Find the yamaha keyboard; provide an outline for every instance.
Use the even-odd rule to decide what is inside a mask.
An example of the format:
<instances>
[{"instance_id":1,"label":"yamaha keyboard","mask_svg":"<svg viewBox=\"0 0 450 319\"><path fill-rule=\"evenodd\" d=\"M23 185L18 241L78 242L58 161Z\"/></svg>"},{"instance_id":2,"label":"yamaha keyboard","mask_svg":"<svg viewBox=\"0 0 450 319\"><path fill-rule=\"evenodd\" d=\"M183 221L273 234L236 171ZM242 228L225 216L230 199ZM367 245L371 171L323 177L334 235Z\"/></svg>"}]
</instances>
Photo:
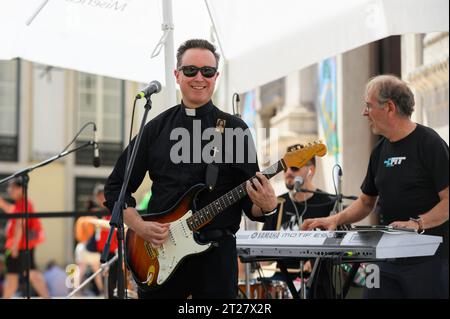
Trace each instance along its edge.
<instances>
[{"instance_id":1,"label":"yamaha keyboard","mask_svg":"<svg viewBox=\"0 0 450 319\"><path fill-rule=\"evenodd\" d=\"M310 258L314 257L331 258L339 258L357 260L385 259L426 256L434 255L443 237L418 234L414 232L390 230L362 230L360 231L237 231L236 236L238 254L243 257L301 257Z\"/></svg>"}]
</instances>

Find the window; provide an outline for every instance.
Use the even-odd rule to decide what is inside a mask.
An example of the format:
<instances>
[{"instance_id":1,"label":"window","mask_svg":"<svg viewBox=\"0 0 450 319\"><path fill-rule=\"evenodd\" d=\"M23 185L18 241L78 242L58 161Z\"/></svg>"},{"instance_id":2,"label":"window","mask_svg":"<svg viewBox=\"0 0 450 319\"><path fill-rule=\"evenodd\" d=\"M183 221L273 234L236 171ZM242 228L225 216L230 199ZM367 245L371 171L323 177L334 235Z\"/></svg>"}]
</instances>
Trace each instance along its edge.
<instances>
[{"instance_id":1,"label":"window","mask_svg":"<svg viewBox=\"0 0 450 319\"><path fill-rule=\"evenodd\" d=\"M106 181L104 177L77 177L75 180L75 209L78 211L87 211L92 205L91 201L93 201L94 197L93 192L96 184L104 184Z\"/></svg>"},{"instance_id":2,"label":"window","mask_svg":"<svg viewBox=\"0 0 450 319\"><path fill-rule=\"evenodd\" d=\"M285 104L286 78L282 78L277 80L276 80L269 83L261 86L260 88L261 112L272 116L276 114L276 110Z\"/></svg>"},{"instance_id":3,"label":"window","mask_svg":"<svg viewBox=\"0 0 450 319\"><path fill-rule=\"evenodd\" d=\"M19 110L19 102L20 64L19 60L13 60L11 61L0 61L0 150L0 161L14 162L18 161L18 152Z\"/></svg>"},{"instance_id":4,"label":"window","mask_svg":"<svg viewBox=\"0 0 450 319\"><path fill-rule=\"evenodd\" d=\"M123 148L123 144L124 130L123 126L124 102L124 81L80 72L81 73L77 73L76 86L76 110L77 114L75 127L77 132L85 123L90 122L96 123L97 129L97 137L99 141L99 146L102 165L114 165ZM76 153L76 164L89 165L92 163L92 150L86 148L81 150ZM92 139L92 130L87 129L80 136L78 146L87 141Z\"/></svg>"}]
</instances>

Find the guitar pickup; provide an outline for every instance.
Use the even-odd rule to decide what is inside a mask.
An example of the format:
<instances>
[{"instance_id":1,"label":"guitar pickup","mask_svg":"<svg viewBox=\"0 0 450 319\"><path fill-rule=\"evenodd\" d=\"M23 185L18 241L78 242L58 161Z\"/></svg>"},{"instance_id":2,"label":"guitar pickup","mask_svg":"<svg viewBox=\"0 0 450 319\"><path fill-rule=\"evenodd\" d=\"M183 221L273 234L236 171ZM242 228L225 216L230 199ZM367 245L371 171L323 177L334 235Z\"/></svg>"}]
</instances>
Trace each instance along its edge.
<instances>
[{"instance_id":1,"label":"guitar pickup","mask_svg":"<svg viewBox=\"0 0 450 319\"><path fill-rule=\"evenodd\" d=\"M145 242L144 245L148 254L151 259L154 259L158 257L158 253L157 249L153 248L148 242Z\"/></svg>"}]
</instances>

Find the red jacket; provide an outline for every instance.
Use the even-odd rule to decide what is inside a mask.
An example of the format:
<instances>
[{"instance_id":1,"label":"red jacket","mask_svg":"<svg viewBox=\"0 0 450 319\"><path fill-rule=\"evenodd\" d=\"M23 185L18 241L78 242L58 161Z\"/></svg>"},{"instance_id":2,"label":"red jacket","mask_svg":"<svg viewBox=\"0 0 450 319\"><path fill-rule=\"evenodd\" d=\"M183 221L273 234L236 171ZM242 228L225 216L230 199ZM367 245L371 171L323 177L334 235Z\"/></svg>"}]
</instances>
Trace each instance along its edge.
<instances>
[{"instance_id":1,"label":"red jacket","mask_svg":"<svg viewBox=\"0 0 450 319\"><path fill-rule=\"evenodd\" d=\"M97 251L102 252L106 243L108 237L109 231L109 229L101 228L100 231L100 235L97 240ZM117 230L115 230L111 241L110 249L110 253L114 253L117 249L118 248L117 235ZM101 219L107 220L110 220L112 216L105 216Z\"/></svg>"},{"instance_id":2,"label":"red jacket","mask_svg":"<svg viewBox=\"0 0 450 319\"><path fill-rule=\"evenodd\" d=\"M35 247L39 244L43 242L45 238L43 230L39 219L35 218L28 218L29 240L29 250ZM20 219L13 218L8 221L6 229L6 241L5 248L11 249L13 245L15 230L17 223ZM25 213L25 202L22 198L21 200L16 201L12 212L13 214L18 213ZM23 226L22 231L22 235L19 242L18 246L19 250L26 250L26 238L25 229ZM34 213L34 209L32 203L28 200L28 211L30 214ZM22 219L24 224L25 224L25 219Z\"/></svg>"}]
</instances>

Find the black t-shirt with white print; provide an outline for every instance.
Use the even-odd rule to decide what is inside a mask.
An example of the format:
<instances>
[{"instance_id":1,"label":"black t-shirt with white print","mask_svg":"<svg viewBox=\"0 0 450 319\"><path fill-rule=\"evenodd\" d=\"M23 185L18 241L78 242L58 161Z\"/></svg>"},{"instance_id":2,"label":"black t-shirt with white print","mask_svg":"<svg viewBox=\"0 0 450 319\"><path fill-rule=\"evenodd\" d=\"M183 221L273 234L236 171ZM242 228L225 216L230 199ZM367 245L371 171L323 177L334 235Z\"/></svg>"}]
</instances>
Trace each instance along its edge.
<instances>
[{"instance_id":1,"label":"black t-shirt with white print","mask_svg":"<svg viewBox=\"0 0 450 319\"><path fill-rule=\"evenodd\" d=\"M370 196L378 196L379 213L383 216L383 223L387 225L395 221L405 221L427 212L439 203L440 198L438 193L449 186L449 149L447 144L435 131L418 123L416 129L403 139L393 143L382 137L375 147L371 155L366 177L361 187L363 193ZM443 236L443 241L435 255L448 258L448 241L449 225L447 221L439 226L426 230L424 234Z\"/></svg>"}]
</instances>

